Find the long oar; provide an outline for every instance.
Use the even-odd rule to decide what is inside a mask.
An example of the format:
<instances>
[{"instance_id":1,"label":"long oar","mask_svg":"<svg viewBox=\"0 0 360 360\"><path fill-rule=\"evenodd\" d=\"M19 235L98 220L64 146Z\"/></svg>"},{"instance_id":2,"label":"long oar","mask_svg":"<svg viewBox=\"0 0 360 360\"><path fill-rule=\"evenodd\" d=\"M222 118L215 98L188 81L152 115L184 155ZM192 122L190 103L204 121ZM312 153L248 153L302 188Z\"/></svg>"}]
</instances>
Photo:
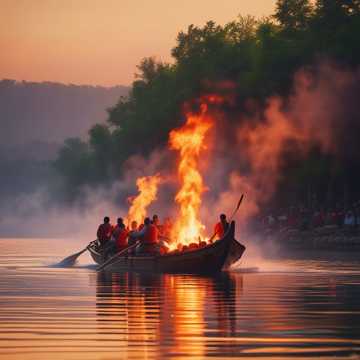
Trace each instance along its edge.
<instances>
[{"instance_id":1,"label":"long oar","mask_svg":"<svg viewBox=\"0 0 360 360\"><path fill-rule=\"evenodd\" d=\"M239 209L244 197L244 194L242 194L238 202L237 206L234 211L230 218L229 222L231 222L233 219L236 213Z\"/></svg>"},{"instance_id":2,"label":"long oar","mask_svg":"<svg viewBox=\"0 0 360 360\"><path fill-rule=\"evenodd\" d=\"M58 263L58 266L73 266L76 261L78 257L86 251L87 251L91 243L85 247L85 248L80 251L65 258L62 261Z\"/></svg>"},{"instance_id":3,"label":"long oar","mask_svg":"<svg viewBox=\"0 0 360 360\"><path fill-rule=\"evenodd\" d=\"M133 244L124 249L117 253L96 269L98 271L100 271L104 269L108 266L112 264L114 260L115 260L121 256L121 255L125 253L129 250L135 247L140 242L137 242Z\"/></svg>"},{"instance_id":4,"label":"long oar","mask_svg":"<svg viewBox=\"0 0 360 360\"><path fill-rule=\"evenodd\" d=\"M239 209L244 197L244 194L242 194L233 213L230 218L229 222L230 224L233 219L236 213ZM214 238L215 238L216 234L217 233L214 233L209 240L210 243Z\"/></svg>"}]
</instances>

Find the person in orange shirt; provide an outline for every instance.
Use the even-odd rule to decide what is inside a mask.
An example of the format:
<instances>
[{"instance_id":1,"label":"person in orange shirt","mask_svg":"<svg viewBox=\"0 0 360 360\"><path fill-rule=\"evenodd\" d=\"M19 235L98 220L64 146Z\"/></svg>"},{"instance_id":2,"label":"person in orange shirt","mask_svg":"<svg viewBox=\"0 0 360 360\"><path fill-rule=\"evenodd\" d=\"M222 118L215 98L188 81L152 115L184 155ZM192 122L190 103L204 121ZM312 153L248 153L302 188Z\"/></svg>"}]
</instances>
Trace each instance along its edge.
<instances>
[{"instance_id":1,"label":"person in orange shirt","mask_svg":"<svg viewBox=\"0 0 360 360\"><path fill-rule=\"evenodd\" d=\"M220 217L220 221L215 225L214 230L215 237L219 239L223 237L225 234L229 226L229 224L227 221L226 216L225 214L221 214Z\"/></svg>"}]
</instances>

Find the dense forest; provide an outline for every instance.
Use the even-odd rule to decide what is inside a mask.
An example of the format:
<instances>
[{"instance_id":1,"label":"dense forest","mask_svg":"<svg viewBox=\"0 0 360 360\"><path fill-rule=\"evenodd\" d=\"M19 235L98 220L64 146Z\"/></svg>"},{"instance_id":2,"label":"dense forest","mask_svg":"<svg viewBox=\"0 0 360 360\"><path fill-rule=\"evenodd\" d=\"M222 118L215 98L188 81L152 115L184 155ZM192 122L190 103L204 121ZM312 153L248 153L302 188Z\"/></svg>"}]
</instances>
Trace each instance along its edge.
<instances>
[{"instance_id":1,"label":"dense forest","mask_svg":"<svg viewBox=\"0 0 360 360\"><path fill-rule=\"evenodd\" d=\"M137 154L147 157L151 151L167 144L169 131L184 122L181 104L211 90L211 85L230 79L235 85L233 90L236 95L236 107L228 111L242 113L249 111L249 100L261 108L270 96L279 96L285 99L292 94L295 73L305 68L315 72L321 62L330 62L355 74L360 62L360 0L278 0L272 16L260 19L249 16L239 16L233 21L221 26L211 21L201 28L193 25L178 34L175 46L171 51L174 61L170 64L157 61L153 58L144 58L138 66L138 73L128 96L120 98L118 102L108 110L107 124L95 125L90 129L88 141L72 138L66 140L54 165L63 180L63 191L67 200L75 200L83 186L105 186L122 177L124 164L131 155ZM359 131L359 88L355 85L348 96L344 95L345 106L350 109L347 115L350 120L342 144L348 146L349 152L344 151L340 158L323 153L315 147L308 156L307 161L300 163L290 156L288 161L282 168L283 173L281 186L276 195L279 202L286 198L292 182L310 183L323 201L339 201L345 194L359 197L360 172L358 168L360 149L357 139ZM297 197L306 199L308 188L299 186Z\"/></svg>"}]
</instances>

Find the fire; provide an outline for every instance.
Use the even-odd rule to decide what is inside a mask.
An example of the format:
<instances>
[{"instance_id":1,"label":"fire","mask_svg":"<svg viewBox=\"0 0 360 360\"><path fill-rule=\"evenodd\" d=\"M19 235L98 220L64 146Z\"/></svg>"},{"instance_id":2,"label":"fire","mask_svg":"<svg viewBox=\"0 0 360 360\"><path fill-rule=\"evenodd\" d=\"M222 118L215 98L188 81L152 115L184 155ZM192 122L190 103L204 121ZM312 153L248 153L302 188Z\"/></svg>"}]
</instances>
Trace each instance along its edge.
<instances>
[{"instance_id":1,"label":"fire","mask_svg":"<svg viewBox=\"0 0 360 360\"><path fill-rule=\"evenodd\" d=\"M137 179L136 183L139 193L136 197L129 199L131 205L128 214L127 218L129 222L135 220L139 224L143 222L143 220L146 216L146 209L151 203L157 199L157 194L158 186L161 181L161 175L157 174L153 176L142 177Z\"/></svg>"},{"instance_id":2,"label":"fire","mask_svg":"<svg viewBox=\"0 0 360 360\"><path fill-rule=\"evenodd\" d=\"M208 97L202 101L200 108L200 112L196 114L190 112L186 113L187 120L184 126L170 132L169 139L170 148L179 151L178 175L181 185L180 190L176 193L175 201L180 205L179 214L171 232L171 237L177 246L180 244L185 245L198 240L203 237L203 233L205 228L199 218L199 213L202 195L207 189L205 185L201 174L199 170L199 157L202 151L206 149L206 136L215 123L208 110L208 104L217 101L216 97Z\"/></svg>"}]
</instances>

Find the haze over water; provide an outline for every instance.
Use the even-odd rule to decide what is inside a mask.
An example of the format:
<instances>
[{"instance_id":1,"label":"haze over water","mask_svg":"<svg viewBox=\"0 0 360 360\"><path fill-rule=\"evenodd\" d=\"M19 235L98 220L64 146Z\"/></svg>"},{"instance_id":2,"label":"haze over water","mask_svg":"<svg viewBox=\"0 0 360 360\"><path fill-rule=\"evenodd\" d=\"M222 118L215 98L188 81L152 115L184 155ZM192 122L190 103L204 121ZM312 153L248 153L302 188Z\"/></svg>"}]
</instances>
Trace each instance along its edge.
<instances>
[{"instance_id":1,"label":"haze over water","mask_svg":"<svg viewBox=\"0 0 360 360\"><path fill-rule=\"evenodd\" d=\"M68 359L177 358L234 357L262 359L313 358L360 358L360 269L357 255L342 254L329 256L332 260L318 260L284 259L252 262L246 252L239 271L224 273L216 277L204 277L187 275L123 274L111 274L97 273L89 258L84 256L77 267L64 269L49 266L81 248L81 244L61 240L1 239L0 247L0 359Z\"/></svg>"}]
</instances>

